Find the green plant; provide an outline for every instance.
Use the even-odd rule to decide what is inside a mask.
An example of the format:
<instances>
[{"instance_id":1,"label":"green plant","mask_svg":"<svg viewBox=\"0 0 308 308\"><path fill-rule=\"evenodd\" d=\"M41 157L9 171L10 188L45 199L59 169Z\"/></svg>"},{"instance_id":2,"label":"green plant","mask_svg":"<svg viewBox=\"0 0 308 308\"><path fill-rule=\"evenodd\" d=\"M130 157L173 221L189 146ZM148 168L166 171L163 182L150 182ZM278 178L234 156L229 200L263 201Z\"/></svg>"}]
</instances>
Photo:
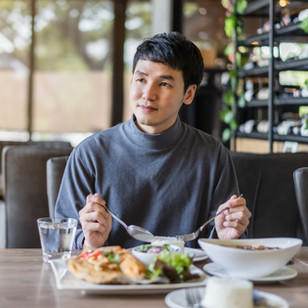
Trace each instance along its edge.
<instances>
[{"instance_id":1,"label":"green plant","mask_svg":"<svg viewBox=\"0 0 308 308\"><path fill-rule=\"evenodd\" d=\"M238 31L237 35L238 34L242 34L242 23L238 16L238 14L242 14L245 10L247 6L247 0L222 0L221 2L224 8L226 8L225 25L225 32L227 36L228 37L232 37L235 31Z\"/></svg>"},{"instance_id":2,"label":"green plant","mask_svg":"<svg viewBox=\"0 0 308 308\"><path fill-rule=\"evenodd\" d=\"M245 101L243 91L244 88L243 83L238 77L237 69L242 67L247 61L247 57L243 56L247 49L239 48L235 49L235 45L234 43L236 39L241 39L243 35L243 25L239 15L243 13L247 6L247 0L222 0L221 3L226 10L225 19L225 27L224 27L226 36L232 38L232 42L227 45L224 52L232 64L233 68L228 71L229 75L228 88L223 96L224 106L220 114L220 119L227 125L222 134L222 141L225 142L231 138L233 131L237 129L236 113L237 113L237 101L240 106L245 106Z\"/></svg>"},{"instance_id":3,"label":"green plant","mask_svg":"<svg viewBox=\"0 0 308 308\"><path fill-rule=\"evenodd\" d=\"M308 34L308 17L303 20L302 21L299 26L299 28L301 28L304 32Z\"/></svg>"}]
</instances>

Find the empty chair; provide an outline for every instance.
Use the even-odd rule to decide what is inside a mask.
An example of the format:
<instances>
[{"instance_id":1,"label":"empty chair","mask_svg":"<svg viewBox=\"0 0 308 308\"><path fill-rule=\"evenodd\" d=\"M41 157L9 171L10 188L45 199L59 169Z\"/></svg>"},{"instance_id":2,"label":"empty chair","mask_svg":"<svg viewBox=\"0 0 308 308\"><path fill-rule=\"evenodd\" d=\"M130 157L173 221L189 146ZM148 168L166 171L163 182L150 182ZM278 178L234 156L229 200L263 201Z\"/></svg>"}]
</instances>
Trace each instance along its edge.
<instances>
[{"instance_id":1,"label":"empty chair","mask_svg":"<svg viewBox=\"0 0 308 308\"><path fill-rule=\"evenodd\" d=\"M4 147L12 145L25 145L34 143L31 141L4 141L0 140L0 175L2 178L2 162L1 164L2 156L2 151ZM1 178L0 185L0 215L3 208L2 206L3 204L2 199L3 201L3 182ZM0 224L3 225L4 223L1 218L5 217L1 215L0 218ZM1 232L0 236L3 235Z\"/></svg>"},{"instance_id":2,"label":"empty chair","mask_svg":"<svg viewBox=\"0 0 308 308\"><path fill-rule=\"evenodd\" d=\"M248 227L249 236L254 238L263 237L295 237L302 238L307 246L307 239L303 231L302 223L296 200L293 181L293 173L296 169L304 166L308 166L308 153L284 153L256 154L236 152L231 152L238 178L240 190L244 195L247 201L247 206L253 214Z\"/></svg>"},{"instance_id":3,"label":"empty chair","mask_svg":"<svg viewBox=\"0 0 308 308\"><path fill-rule=\"evenodd\" d=\"M43 146L62 147L71 147L70 143L66 141L4 141L0 140L0 173L1 175L2 162L1 164L2 156L1 154L4 147L8 146L27 145L38 145Z\"/></svg>"},{"instance_id":4,"label":"empty chair","mask_svg":"<svg viewBox=\"0 0 308 308\"><path fill-rule=\"evenodd\" d=\"M47 183L47 193L48 197L49 213L50 217L54 217L54 213L55 205L57 198L62 178L68 157L69 156L61 156L59 157L53 157L49 159L48 159L46 167Z\"/></svg>"},{"instance_id":5,"label":"empty chair","mask_svg":"<svg viewBox=\"0 0 308 308\"><path fill-rule=\"evenodd\" d=\"M49 216L46 182L46 163L49 158L57 156L69 155L72 149L72 147L65 144L61 145L58 144L54 145L51 144L47 145L31 145L9 146L4 148L2 154L2 164L3 176L6 230L5 239L5 247L10 248L29 248L40 247L38 230L36 220L40 217Z\"/></svg>"},{"instance_id":6,"label":"empty chair","mask_svg":"<svg viewBox=\"0 0 308 308\"><path fill-rule=\"evenodd\" d=\"M303 167L295 170L293 174L294 184L296 197L298 205L301 221L302 224L305 237L308 239L308 167Z\"/></svg>"}]
</instances>

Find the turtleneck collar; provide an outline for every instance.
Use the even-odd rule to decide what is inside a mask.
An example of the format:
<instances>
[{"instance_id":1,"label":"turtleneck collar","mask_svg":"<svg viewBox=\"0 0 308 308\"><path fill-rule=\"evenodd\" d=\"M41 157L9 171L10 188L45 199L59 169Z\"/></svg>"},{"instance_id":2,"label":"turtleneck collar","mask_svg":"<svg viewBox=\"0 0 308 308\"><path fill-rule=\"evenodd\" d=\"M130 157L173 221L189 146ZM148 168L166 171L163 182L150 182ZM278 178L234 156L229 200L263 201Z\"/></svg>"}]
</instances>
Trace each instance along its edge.
<instances>
[{"instance_id":1,"label":"turtleneck collar","mask_svg":"<svg viewBox=\"0 0 308 308\"><path fill-rule=\"evenodd\" d=\"M173 126L166 131L162 133L155 134L151 134L143 132L138 128L135 122L136 118L133 114L131 118L127 123L127 129L125 129L128 138L137 145L144 148L144 147L157 150L164 149L172 146L183 134L184 128L181 121L179 116Z\"/></svg>"}]
</instances>

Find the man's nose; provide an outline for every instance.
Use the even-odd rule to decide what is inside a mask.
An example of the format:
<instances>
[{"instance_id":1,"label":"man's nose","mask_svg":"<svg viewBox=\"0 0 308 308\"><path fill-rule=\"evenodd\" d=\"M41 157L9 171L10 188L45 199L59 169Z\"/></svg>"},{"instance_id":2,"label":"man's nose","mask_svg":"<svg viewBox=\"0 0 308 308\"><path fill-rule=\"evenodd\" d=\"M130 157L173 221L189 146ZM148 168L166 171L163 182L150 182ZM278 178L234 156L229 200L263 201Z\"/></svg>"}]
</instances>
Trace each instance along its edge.
<instances>
[{"instance_id":1,"label":"man's nose","mask_svg":"<svg viewBox=\"0 0 308 308\"><path fill-rule=\"evenodd\" d=\"M143 89L143 96L142 96L144 100L149 100L149 101L153 100L157 97L157 93L156 88L154 84L148 83Z\"/></svg>"}]
</instances>

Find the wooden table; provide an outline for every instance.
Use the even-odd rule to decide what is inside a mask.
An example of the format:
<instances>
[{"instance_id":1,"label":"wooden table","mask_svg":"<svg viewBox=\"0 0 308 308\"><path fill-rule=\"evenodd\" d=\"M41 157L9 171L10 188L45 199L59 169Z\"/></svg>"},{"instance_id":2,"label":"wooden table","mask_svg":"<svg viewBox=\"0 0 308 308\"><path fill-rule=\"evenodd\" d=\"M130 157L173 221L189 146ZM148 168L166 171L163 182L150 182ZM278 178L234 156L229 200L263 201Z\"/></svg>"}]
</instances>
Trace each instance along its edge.
<instances>
[{"instance_id":1,"label":"wooden table","mask_svg":"<svg viewBox=\"0 0 308 308\"><path fill-rule=\"evenodd\" d=\"M152 308L167 307L164 302L165 294L153 295L83 295L79 292L73 291L57 290L55 280L52 270L49 264L42 262L41 249L0 249L0 307L11 308L33 308L37 307L44 308L87 308L91 307L118 308ZM302 308L308 306L308 246L301 249L300 253L294 258L294 264L290 265L298 271L298 276L291 280L279 283L269 284L259 284L255 286L256 289L276 294L287 300L292 308L295 307Z\"/></svg>"}]
</instances>

